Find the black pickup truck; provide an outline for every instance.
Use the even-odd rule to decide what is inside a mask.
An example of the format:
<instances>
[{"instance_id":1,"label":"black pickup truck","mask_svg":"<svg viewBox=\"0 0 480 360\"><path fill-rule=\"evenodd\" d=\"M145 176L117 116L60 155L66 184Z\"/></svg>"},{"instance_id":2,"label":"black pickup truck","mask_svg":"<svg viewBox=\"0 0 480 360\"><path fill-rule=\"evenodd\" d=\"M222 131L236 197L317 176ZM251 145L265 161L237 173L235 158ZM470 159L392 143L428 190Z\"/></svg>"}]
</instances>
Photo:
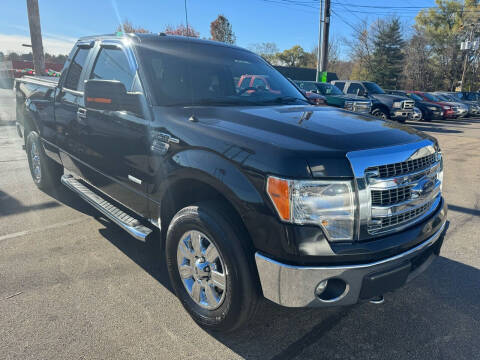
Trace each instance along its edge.
<instances>
[{"instance_id":1,"label":"black pickup truck","mask_svg":"<svg viewBox=\"0 0 480 360\"><path fill-rule=\"evenodd\" d=\"M346 94L355 95L372 100L371 115L384 119L389 119L401 122L404 122L413 115L415 102L407 97L403 96L388 94L378 85L374 82L364 81L336 80L330 82Z\"/></svg>"},{"instance_id":2,"label":"black pickup truck","mask_svg":"<svg viewBox=\"0 0 480 360\"><path fill-rule=\"evenodd\" d=\"M31 174L36 185L43 190L64 184L118 225L141 241L161 241L162 249L157 261L166 262L172 286L184 307L199 324L211 330L226 331L238 328L253 316L261 296L281 305L291 307L320 307L355 304L360 301L381 301L384 293L397 289L423 271L439 253L446 229L447 206L442 196L443 164L441 151L436 139L403 125L334 108L311 106L299 90L259 56L240 48L216 42L157 34L83 37L74 45L58 82L35 78L18 79L16 85L18 133L24 138ZM268 79L269 86L238 87L239 78L248 74Z\"/></svg>"}]
</instances>

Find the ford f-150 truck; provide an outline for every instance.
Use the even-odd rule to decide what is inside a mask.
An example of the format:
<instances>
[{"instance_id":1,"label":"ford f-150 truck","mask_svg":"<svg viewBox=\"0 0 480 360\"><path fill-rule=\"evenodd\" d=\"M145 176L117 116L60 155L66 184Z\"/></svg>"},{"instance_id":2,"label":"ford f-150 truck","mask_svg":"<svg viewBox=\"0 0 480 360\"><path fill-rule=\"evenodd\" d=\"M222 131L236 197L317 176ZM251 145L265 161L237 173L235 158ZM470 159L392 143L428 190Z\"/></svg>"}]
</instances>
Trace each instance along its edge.
<instances>
[{"instance_id":1,"label":"ford f-150 truck","mask_svg":"<svg viewBox=\"0 0 480 360\"><path fill-rule=\"evenodd\" d=\"M370 300L381 301L383 294L399 288L423 271L439 253L446 229L447 206L442 196L443 170L442 153L436 139L407 126L334 108L311 106L297 88L259 56L241 48L217 42L156 34L82 37L75 45L57 82L32 77L16 80L18 133L24 138L28 161L34 183L43 190L64 184L139 241L162 241L158 262L166 262L172 287L185 308L200 325L210 330L231 331L246 323L252 317L262 296L278 304L289 307L321 307L347 305ZM238 87L239 79L246 75L257 75L267 78L275 93L263 87Z\"/></svg>"},{"instance_id":2,"label":"ford f-150 truck","mask_svg":"<svg viewBox=\"0 0 480 360\"><path fill-rule=\"evenodd\" d=\"M414 101L407 97L395 95L387 94L380 86L373 82L365 81L335 80L330 82L346 94L355 95L372 100L371 115L384 119L389 119L404 122L414 114Z\"/></svg>"}]
</instances>

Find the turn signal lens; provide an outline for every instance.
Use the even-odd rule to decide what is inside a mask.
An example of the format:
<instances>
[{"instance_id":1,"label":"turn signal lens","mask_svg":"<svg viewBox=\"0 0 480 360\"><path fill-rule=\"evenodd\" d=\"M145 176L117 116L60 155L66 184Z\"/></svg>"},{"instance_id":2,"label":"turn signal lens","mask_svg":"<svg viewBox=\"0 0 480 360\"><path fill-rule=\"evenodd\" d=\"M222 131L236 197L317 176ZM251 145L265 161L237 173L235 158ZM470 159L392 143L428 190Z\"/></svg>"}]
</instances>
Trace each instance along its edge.
<instances>
[{"instance_id":1,"label":"turn signal lens","mask_svg":"<svg viewBox=\"0 0 480 360\"><path fill-rule=\"evenodd\" d=\"M279 215L283 220L288 221L290 220L290 196L289 181L282 179L274 177L268 177L267 187L267 191Z\"/></svg>"}]
</instances>

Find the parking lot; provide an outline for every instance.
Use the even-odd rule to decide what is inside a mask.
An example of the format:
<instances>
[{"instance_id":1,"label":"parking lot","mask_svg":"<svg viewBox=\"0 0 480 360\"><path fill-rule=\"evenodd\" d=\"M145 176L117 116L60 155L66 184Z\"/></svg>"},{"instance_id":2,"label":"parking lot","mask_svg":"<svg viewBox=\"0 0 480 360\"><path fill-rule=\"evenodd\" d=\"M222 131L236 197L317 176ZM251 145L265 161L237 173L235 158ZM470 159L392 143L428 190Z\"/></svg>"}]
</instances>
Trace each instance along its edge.
<instances>
[{"instance_id":1,"label":"parking lot","mask_svg":"<svg viewBox=\"0 0 480 360\"><path fill-rule=\"evenodd\" d=\"M39 191L31 179L25 153L14 127L13 94L7 90L0 91L0 359L11 359L294 359L475 359L480 352L480 245L480 119L465 119L409 123L414 127L435 136L440 142L445 158L445 194L449 207L449 228L441 256L424 274L397 292L385 296L385 303L381 305L362 303L351 307L323 309L286 309L263 301L254 321L248 328L233 334L208 333L197 326L187 314L172 292L158 243L153 238L146 243L135 240L65 188L48 194Z\"/></svg>"}]
</instances>

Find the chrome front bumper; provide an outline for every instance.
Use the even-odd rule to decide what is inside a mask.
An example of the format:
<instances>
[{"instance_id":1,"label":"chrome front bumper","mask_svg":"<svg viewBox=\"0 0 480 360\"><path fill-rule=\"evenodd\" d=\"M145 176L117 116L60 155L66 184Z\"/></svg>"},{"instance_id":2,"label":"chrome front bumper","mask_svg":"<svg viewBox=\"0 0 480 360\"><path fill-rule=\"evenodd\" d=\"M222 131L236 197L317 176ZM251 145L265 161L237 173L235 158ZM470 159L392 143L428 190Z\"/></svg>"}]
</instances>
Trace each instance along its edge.
<instances>
[{"instance_id":1,"label":"chrome front bumper","mask_svg":"<svg viewBox=\"0 0 480 360\"><path fill-rule=\"evenodd\" d=\"M294 266L280 263L256 252L255 256L258 272L264 296L268 299L280 305L288 307L315 307L348 305L355 304L369 292L365 292L366 280L377 279L383 276L383 281L388 281L388 276L395 276L391 278L398 280L400 274L397 270L401 271L405 278L401 285L409 281L426 269L437 256L435 252L427 253L437 242L443 234L445 227L445 222L438 231L422 243L407 251L392 257L371 263L365 264L341 266L312 267L308 266ZM336 296L322 300L316 293L317 286L325 280L345 284L344 290L339 292ZM409 270L410 264L423 255L427 254L413 270Z\"/></svg>"}]
</instances>

